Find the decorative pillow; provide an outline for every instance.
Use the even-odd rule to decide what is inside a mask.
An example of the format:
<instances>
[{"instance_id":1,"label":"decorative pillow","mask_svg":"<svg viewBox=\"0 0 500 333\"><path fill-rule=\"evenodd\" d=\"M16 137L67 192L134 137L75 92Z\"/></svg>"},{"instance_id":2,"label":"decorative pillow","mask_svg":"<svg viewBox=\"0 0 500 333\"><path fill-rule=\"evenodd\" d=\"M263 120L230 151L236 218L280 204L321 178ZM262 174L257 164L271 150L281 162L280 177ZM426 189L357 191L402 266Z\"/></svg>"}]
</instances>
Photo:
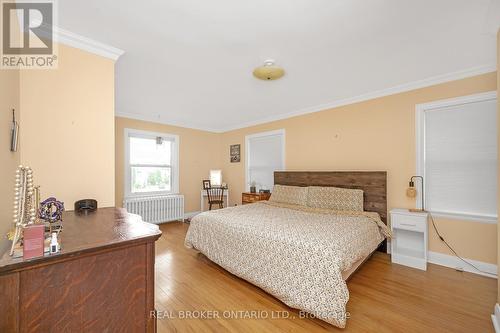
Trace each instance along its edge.
<instances>
[{"instance_id":1,"label":"decorative pillow","mask_svg":"<svg viewBox=\"0 0 500 333\"><path fill-rule=\"evenodd\" d=\"M281 185L274 185L273 189L272 194L269 200L275 202L285 203L289 204L300 205L305 206L307 201L308 191L308 187L291 186Z\"/></svg>"},{"instance_id":2,"label":"decorative pillow","mask_svg":"<svg viewBox=\"0 0 500 333\"><path fill-rule=\"evenodd\" d=\"M329 209L343 211L363 211L363 191L358 189L349 189L333 187L319 187L313 186L309 188L308 195L307 206L315 208Z\"/></svg>"}]
</instances>

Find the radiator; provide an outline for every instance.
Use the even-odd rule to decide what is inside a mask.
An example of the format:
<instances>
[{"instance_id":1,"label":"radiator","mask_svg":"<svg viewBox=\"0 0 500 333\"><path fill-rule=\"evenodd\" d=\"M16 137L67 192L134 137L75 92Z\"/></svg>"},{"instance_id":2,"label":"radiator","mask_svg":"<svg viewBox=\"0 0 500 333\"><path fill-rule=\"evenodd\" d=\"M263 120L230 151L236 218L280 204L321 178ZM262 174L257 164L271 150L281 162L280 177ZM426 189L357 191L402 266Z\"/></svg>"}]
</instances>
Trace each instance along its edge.
<instances>
[{"instance_id":1,"label":"radiator","mask_svg":"<svg viewBox=\"0 0 500 333\"><path fill-rule=\"evenodd\" d=\"M157 224L165 222L184 219L184 195L166 195L164 196L155 196L132 198L126 198L123 203L127 211L134 214L140 215L144 221Z\"/></svg>"}]
</instances>

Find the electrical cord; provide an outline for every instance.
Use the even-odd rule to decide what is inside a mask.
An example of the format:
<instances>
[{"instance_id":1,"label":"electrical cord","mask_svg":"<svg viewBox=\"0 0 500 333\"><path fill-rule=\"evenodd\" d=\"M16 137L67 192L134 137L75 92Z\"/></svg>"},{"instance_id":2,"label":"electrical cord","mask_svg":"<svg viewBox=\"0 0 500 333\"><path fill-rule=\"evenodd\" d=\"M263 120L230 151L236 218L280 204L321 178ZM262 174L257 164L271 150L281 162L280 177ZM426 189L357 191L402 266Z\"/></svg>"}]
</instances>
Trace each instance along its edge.
<instances>
[{"instance_id":1,"label":"electrical cord","mask_svg":"<svg viewBox=\"0 0 500 333\"><path fill-rule=\"evenodd\" d=\"M440 233L437 228L436 224L431 213L429 211L429 215L434 229L436 233L439 238L449 249L455 256L468 265L472 267L476 270L486 275L492 276L493 277L497 277L497 275L484 271L480 269L476 266L470 262L461 257L448 243Z\"/></svg>"}]
</instances>

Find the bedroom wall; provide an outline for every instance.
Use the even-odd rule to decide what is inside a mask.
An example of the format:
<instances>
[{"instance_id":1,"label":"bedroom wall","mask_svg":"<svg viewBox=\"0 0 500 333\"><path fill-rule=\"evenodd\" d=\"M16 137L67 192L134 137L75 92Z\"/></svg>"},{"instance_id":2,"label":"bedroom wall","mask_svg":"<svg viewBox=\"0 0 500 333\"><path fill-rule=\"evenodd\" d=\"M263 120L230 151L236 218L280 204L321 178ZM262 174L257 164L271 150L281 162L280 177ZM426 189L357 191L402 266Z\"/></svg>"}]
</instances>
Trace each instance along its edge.
<instances>
[{"instance_id":1,"label":"bedroom wall","mask_svg":"<svg viewBox=\"0 0 500 333\"><path fill-rule=\"evenodd\" d=\"M210 169L221 169L220 156L220 134L204 131L166 125L120 117L115 117L115 127L116 147L115 151L116 171L116 188L115 205L121 207L124 195L124 129L127 128L179 135L179 161L180 173L179 184L180 193L184 194L185 198L185 213L200 211L200 193L202 180L208 178Z\"/></svg>"},{"instance_id":2,"label":"bedroom wall","mask_svg":"<svg viewBox=\"0 0 500 333\"><path fill-rule=\"evenodd\" d=\"M498 106L497 111L497 130L500 130L500 28L497 34L497 98L497 102ZM498 259L497 267L500 267L500 227L497 230L498 235L497 236L497 261ZM500 303L500 279L498 279L498 293L497 302ZM498 204L497 208L499 212L500 217L500 192L497 194L498 198ZM497 138L498 140L498 156L500 156L500 134ZM500 166L499 164L498 175L498 188L500 188Z\"/></svg>"},{"instance_id":3,"label":"bedroom wall","mask_svg":"<svg viewBox=\"0 0 500 333\"><path fill-rule=\"evenodd\" d=\"M22 164L31 166L34 170L35 183L41 185L41 197L53 196L65 202L65 208L72 211L75 200L86 198L95 198L101 207L114 206L115 177L114 160L114 61L88 52L59 44L59 69L49 70L20 70L20 106L22 120L20 134L20 141L22 148L20 158Z\"/></svg>"},{"instance_id":4,"label":"bedroom wall","mask_svg":"<svg viewBox=\"0 0 500 333\"><path fill-rule=\"evenodd\" d=\"M241 192L245 190L245 135L260 132L284 128L286 132L286 170L386 170L388 174L388 210L396 207L407 208L414 206L414 201L407 198L405 194L409 178L415 174L416 167L415 136L415 105L421 103L493 90L497 90L497 73L491 73L473 77L332 109L228 132L222 134L222 164L224 181L230 186L232 203L241 202ZM445 219L435 219L441 232L463 257L490 263L497 264L497 225L493 224ZM437 238L432 229L429 233L429 250L449 254L448 250ZM229 148L230 144L242 144L241 163L229 163Z\"/></svg>"},{"instance_id":5,"label":"bedroom wall","mask_svg":"<svg viewBox=\"0 0 500 333\"><path fill-rule=\"evenodd\" d=\"M12 210L14 190L14 182L15 170L19 163L20 159L19 152L10 152L10 133L12 118L12 108L16 109L16 117L19 122L19 70L0 70L0 124L1 128L0 133L0 176L3 180L0 189L0 235L4 235L12 226Z\"/></svg>"}]
</instances>

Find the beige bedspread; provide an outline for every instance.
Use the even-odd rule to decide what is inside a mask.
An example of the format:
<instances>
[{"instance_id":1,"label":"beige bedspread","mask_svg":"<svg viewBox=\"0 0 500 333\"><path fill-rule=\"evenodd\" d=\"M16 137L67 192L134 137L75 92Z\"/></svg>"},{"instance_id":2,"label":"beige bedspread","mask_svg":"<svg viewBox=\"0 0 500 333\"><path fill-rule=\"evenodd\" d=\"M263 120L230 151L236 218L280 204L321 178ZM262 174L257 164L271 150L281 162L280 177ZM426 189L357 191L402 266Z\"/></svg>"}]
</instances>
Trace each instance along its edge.
<instances>
[{"instance_id":1,"label":"beige bedspread","mask_svg":"<svg viewBox=\"0 0 500 333\"><path fill-rule=\"evenodd\" d=\"M353 263L371 253L390 231L380 220L377 214L358 212L338 212L266 202L252 204L201 213L193 218L185 239L185 246L199 250L210 259L230 272L265 290L291 307L306 311L323 320L339 327L346 327L346 304L349 298L349 293L341 272L351 267Z\"/></svg>"}]
</instances>

